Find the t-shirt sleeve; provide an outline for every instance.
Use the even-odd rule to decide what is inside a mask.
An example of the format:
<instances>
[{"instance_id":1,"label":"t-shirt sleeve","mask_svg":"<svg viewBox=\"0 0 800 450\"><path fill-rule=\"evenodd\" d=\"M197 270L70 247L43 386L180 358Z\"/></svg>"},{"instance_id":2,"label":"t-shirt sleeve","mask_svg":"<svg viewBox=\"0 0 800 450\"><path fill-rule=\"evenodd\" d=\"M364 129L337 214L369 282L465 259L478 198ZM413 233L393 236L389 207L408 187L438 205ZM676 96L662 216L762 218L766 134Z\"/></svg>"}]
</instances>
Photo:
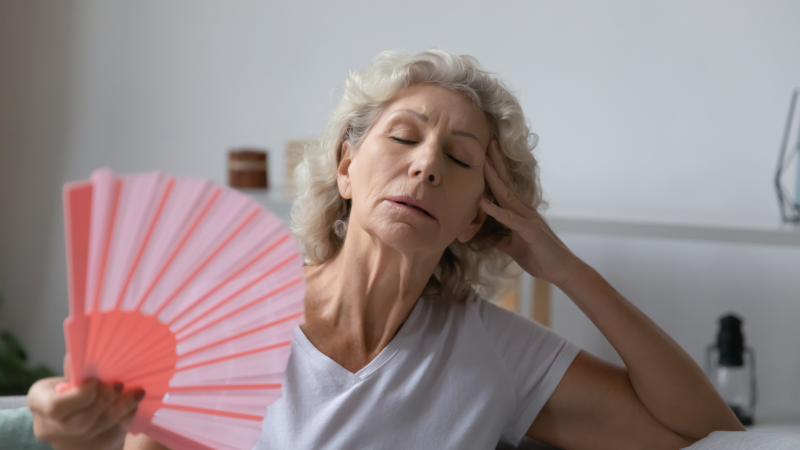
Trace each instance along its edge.
<instances>
[{"instance_id":1,"label":"t-shirt sleeve","mask_svg":"<svg viewBox=\"0 0 800 450\"><path fill-rule=\"evenodd\" d=\"M546 327L520 315L502 308L476 295L478 313L500 359L511 380L516 398L516 405L510 420L500 438L516 447L557 386L574 359L580 351L579 347Z\"/></svg>"}]
</instances>

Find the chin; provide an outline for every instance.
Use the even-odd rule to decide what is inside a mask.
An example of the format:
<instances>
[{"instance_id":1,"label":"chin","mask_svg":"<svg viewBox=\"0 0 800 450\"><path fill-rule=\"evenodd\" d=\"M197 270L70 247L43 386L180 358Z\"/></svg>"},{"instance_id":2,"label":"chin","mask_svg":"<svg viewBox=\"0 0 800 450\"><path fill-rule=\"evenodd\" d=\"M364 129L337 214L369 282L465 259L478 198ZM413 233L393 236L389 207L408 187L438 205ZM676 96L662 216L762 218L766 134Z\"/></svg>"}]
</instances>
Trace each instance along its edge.
<instances>
[{"instance_id":1,"label":"chin","mask_svg":"<svg viewBox=\"0 0 800 450\"><path fill-rule=\"evenodd\" d=\"M430 252L441 246L435 239L435 235L429 231L422 230L410 224L401 222L393 222L386 224L382 224L365 231L374 238L393 248L402 253L417 253L421 251L426 251Z\"/></svg>"}]
</instances>

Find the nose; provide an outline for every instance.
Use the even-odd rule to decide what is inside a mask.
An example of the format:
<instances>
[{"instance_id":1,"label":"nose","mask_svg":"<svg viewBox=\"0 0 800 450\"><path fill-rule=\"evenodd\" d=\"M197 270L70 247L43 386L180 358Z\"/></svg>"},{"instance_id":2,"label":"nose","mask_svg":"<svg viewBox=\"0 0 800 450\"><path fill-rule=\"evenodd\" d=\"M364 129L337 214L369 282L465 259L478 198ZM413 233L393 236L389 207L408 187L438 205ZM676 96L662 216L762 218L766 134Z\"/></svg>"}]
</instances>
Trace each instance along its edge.
<instances>
[{"instance_id":1,"label":"nose","mask_svg":"<svg viewBox=\"0 0 800 450\"><path fill-rule=\"evenodd\" d=\"M412 161L409 170L409 176L413 178L418 178L433 185L437 185L441 183L442 154L441 148L437 142L426 142L415 149L412 156Z\"/></svg>"}]
</instances>

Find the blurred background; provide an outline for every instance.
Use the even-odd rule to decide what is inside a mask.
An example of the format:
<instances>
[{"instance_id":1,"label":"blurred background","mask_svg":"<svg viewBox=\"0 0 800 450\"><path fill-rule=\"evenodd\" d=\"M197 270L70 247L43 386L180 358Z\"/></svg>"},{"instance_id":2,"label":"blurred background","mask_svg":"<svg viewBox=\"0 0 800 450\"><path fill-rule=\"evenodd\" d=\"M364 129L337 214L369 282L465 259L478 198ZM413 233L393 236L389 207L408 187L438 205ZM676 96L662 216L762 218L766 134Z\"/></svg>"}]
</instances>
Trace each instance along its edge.
<instances>
[{"instance_id":1,"label":"blurred background","mask_svg":"<svg viewBox=\"0 0 800 450\"><path fill-rule=\"evenodd\" d=\"M498 73L519 96L533 130L540 135L539 158L548 219L565 224L562 239L681 344L702 367L706 346L716 338L719 316L732 311L742 316L747 343L756 350L759 391L757 417L800 417L800 236L761 243L746 239L717 239L727 228L784 234L772 182L792 90L800 86L800 1L492 1L315 2L163 0L115 1L0 0L0 328L18 337L31 365L45 364L60 373L64 347L62 321L68 315L61 196L63 182L87 178L94 169L105 165L121 173L157 170L226 182L227 151L241 146L268 149L270 189L279 191L285 182L284 153L287 141L312 137L324 127L349 70L366 68L380 50L418 52L432 47L476 57L487 70ZM549 313L553 329L592 353L619 364L620 358L590 321L560 292L554 289ZM653 233L592 232L591 220L664 226L703 226L710 239Z\"/></svg>"}]
</instances>

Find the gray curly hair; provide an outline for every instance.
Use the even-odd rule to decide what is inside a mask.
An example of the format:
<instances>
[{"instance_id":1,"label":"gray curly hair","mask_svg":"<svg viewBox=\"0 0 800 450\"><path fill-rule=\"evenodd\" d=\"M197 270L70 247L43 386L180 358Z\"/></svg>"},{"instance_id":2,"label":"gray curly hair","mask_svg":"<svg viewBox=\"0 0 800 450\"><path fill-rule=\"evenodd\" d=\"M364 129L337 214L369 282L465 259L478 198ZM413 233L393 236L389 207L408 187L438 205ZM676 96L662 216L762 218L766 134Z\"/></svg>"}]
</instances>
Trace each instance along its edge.
<instances>
[{"instance_id":1,"label":"gray curly hair","mask_svg":"<svg viewBox=\"0 0 800 450\"><path fill-rule=\"evenodd\" d=\"M458 56L436 49L412 55L406 55L391 51L380 52L366 71L352 71L345 84L342 99L334 110L328 126L318 137L305 146L302 161L294 171L294 180L298 194L291 211L292 231L299 241L307 264L321 264L336 254L344 243L352 201L340 197L337 181L337 171L343 143L347 140L353 151L357 150L376 119L401 90L416 84L435 84L463 94L484 112L490 124L493 139L497 139L506 157L510 183L523 203L538 209L542 202L537 162L532 153L538 141L537 135L531 132L517 98L494 74L482 70L476 59L467 55ZM520 270L510 257L494 247L502 238L510 234L510 229L489 216L475 236L464 244L455 239L445 250L422 295L438 294L447 301L463 302L473 287L483 298L493 298L508 285L506 281L519 275ZM494 198L487 184L485 195Z\"/></svg>"}]
</instances>

